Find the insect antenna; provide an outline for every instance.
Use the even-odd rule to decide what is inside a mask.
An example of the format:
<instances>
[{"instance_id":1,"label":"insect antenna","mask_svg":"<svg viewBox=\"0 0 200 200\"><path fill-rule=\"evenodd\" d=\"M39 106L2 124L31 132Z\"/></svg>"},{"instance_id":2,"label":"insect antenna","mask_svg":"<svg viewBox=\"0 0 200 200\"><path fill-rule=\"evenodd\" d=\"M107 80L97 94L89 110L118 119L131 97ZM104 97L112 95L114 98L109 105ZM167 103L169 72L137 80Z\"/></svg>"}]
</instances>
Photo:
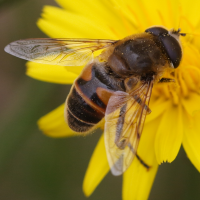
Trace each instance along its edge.
<instances>
[{"instance_id":1,"label":"insect antenna","mask_svg":"<svg viewBox=\"0 0 200 200\"><path fill-rule=\"evenodd\" d=\"M200 37L200 34L196 33L198 34L194 33L184 33L182 34L189 35Z\"/></svg>"},{"instance_id":2,"label":"insect antenna","mask_svg":"<svg viewBox=\"0 0 200 200\"><path fill-rule=\"evenodd\" d=\"M196 33L198 34L194 33L185 33L187 32L181 33L181 28L177 28L179 29L173 31L173 32L178 34L179 35L183 36L190 35L200 37L200 34ZM181 27L181 23L183 18L182 19L182 15L181 14L178 27Z\"/></svg>"},{"instance_id":3,"label":"insect antenna","mask_svg":"<svg viewBox=\"0 0 200 200\"><path fill-rule=\"evenodd\" d=\"M182 13L181 15L182 11L182 9L180 6L179 10L180 8L180 17L178 25L179 28L178 29L173 31L175 33L182 36L186 36L186 33L182 33L180 32L181 30L180 26L181 28L181 23L183 18L182 17Z\"/></svg>"}]
</instances>

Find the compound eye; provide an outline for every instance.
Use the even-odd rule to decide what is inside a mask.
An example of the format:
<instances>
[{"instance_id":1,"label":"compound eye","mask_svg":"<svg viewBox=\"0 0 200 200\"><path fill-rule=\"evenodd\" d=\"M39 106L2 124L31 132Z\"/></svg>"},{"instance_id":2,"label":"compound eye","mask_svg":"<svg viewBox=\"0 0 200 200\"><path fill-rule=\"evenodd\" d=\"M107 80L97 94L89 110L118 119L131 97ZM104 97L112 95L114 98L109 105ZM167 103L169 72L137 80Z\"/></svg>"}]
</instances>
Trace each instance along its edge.
<instances>
[{"instance_id":1,"label":"compound eye","mask_svg":"<svg viewBox=\"0 0 200 200\"><path fill-rule=\"evenodd\" d=\"M173 37L169 35L164 35L160 37L161 42L162 42L164 48L163 48L168 56L169 60L170 60L174 67L175 68L177 68L179 66L182 56L182 52L179 42Z\"/></svg>"},{"instance_id":2,"label":"compound eye","mask_svg":"<svg viewBox=\"0 0 200 200\"><path fill-rule=\"evenodd\" d=\"M162 50L164 51L168 58L171 63L173 64L174 68L176 68L179 66L182 56L182 52L181 47L178 41L173 37L169 34L168 30L164 29L166 28L158 27L152 27L150 28L145 30L145 32L152 34L152 35L156 36L160 43Z\"/></svg>"},{"instance_id":3,"label":"compound eye","mask_svg":"<svg viewBox=\"0 0 200 200\"><path fill-rule=\"evenodd\" d=\"M157 36L165 34L168 34L168 32L165 28L159 27L152 27L150 28L145 30L145 32L149 33L153 35Z\"/></svg>"}]
</instances>

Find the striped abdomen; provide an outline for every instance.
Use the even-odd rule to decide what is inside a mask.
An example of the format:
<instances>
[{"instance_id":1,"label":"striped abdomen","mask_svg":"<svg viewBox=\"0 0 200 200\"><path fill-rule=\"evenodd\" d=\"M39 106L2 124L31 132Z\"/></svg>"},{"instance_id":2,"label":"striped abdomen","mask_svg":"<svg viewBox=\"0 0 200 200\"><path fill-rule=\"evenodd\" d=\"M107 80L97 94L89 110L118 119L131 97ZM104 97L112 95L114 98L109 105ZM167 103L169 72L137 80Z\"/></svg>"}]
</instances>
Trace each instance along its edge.
<instances>
[{"instance_id":1,"label":"striped abdomen","mask_svg":"<svg viewBox=\"0 0 200 200\"><path fill-rule=\"evenodd\" d=\"M69 126L73 131L79 132L86 132L93 128L97 124L104 118L106 107L109 99L112 93L117 90L123 90L116 84L110 85L110 80L109 75L106 74L106 70L103 66L99 66L98 67L99 63L92 63L85 67L82 73L74 83L72 87L69 95L66 102L66 119Z\"/></svg>"}]
</instances>

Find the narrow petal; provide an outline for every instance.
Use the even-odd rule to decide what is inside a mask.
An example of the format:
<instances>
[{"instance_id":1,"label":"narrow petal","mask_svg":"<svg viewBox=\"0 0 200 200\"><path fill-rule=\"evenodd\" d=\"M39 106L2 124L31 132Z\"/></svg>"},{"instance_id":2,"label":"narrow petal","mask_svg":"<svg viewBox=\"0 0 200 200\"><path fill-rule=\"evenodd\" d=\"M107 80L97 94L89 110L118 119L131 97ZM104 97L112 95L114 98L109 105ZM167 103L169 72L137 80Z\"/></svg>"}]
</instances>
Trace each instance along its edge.
<instances>
[{"instance_id":1,"label":"narrow petal","mask_svg":"<svg viewBox=\"0 0 200 200\"><path fill-rule=\"evenodd\" d=\"M179 106L175 106L171 103L170 105L165 112L162 117L156 134L155 145L155 151L158 163L167 162L172 162L176 157L180 148L182 142L183 134L182 110L183 109Z\"/></svg>"},{"instance_id":2,"label":"narrow petal","mask_svg":"<svg viewBox=\"0 0 200 200\"><path fill-rule=\"evenodd\" d=\"M48 136L53 137L61 137L76 136L77 134L76 132L72 131L66 123L64 117L64 104L63 104L57 108L49 113L38 120L38 125L41 131Z\"/></svg>"},{"instance_id":3,"label":"narrow petal","mask_svg":"<svg viewBox=\"0 0 200 200\"><path fill-rule=\"evenodd\" d=\"M119 17L120 16L115 13L114 12L114 8L110 9L109 5L112 6L114 5L110 3L106 3L108 2L104 0L98 1L85 0L83 1L79 0L73 1L69 1L57 0L58 3L65 9L78 14L81 15L85 16L89 18L94 18L94 15L99 17L95 17L96 22L106 23L110 24L109 23L114 25L121 26L120 22L117 20ZM76 5L78 4L79 6Z\"/></svg>"},{"instance_id":4,"label":"narrow petal","mask_svg":"<svg viewBox=\"0 0 200 200\"><path fill-rule=\"evenodd\" d=\"M68 71L67 68L60 66L42 64L30 62L28 62L27 65L27 69L26 74L31 77L36 79L44 81L53 83L66 84L72 84L77 77L77 74L73 73ZM76 68L75 66L74 68Z\"/></svg>"},{"instance_id":5,"label":"narrow petal","mask_svg":"<svg viewBox=\"0 0 200 200\"><path fill-rule=\"evenodd\" d=\"M148 199L149 194L156 174L158 167L158 166L155 154L154 147L155 134L157 130L157 125L161 119L157 118L150 123L145 124L138 150L137 154L138 154L143 161L150 166L149 170L141 164L141 162L136 158L134 158L134 160L130 167L128 169L124 174L123 179L123 200L144 200Z\"/></svg>"},{"instance_id":6,"label":"narrow petal","mask_svg":"<svg viewBox=\"0 0 200 200\"><path fill-rule=\"evenodd\" d=\"M76 79L78 75L80 75L84 67L82 66L65 66L65 69L69 72L73 72L71 73L76 74Z\"/></svg>"},{"instance_id":7,"label":"narrow petal","mask_svg":"<svg viewBox=\"0 0 200 200\"><path fill-rule=\"evenodd\" d=\"M199 25L199 17L197 17L197 13L199 12L200 2L197 0L192 1L192 4L191 2L186 0L182 0L181 3L182 13L183 11L184 16L187 16L187 21L189 21L192 25L193 26L197 25L198 23Z\"/></svg>"},{"instance_id":8,"label":"narrow petal","mask_svg":"<svg viewBox=\"0 0 200 200\"><path fill-rule=\"evenodd\" d=\"M152 112L146 116L146 120L145 123L147 123L155 119L164 113L165 111L168 107L170 103L168 100L167 102L165 98L158 98L155 100L151 99L150 101L150 105L149 106Z\"/></svg>"},{"instance_id":9,"label":"narrow petal","mask_svg":"<svg viewBox=\"0 0 200 200\"><path fill-rule=\"evenodd\" d=\"M83 187L84 194L87 196L90 196L98 185L102 180L109 170L109 165L107 159L105 148L104 140L104 136L103 133L94 151L90 161L84 178Z\"/></svg>"},{"instance_id":10,"label":"narrow petal","mask_svg":"<svg viewBox=\"0 0 200 200\"><path fill-rule=\"evenodd\" d=\"M123 22L124 22L120 12L117 8L116 10L116 5L111 1L102 0L100 1L95 1L87 0L81 1L83 0L69 1L57 0L58 3L64 8L68 11L71 12L76 13L85 17L91 20L94 24L98 24L100 27L104 28L106 24L107 29L113 31L113 29L114 29L118 30L116 34L120 36L118 37L123 37L127 36L127 30L126 30ZM134 32L130 33L131 34Z\"/></svg>"},{"instance_id":11,"label":"narrow petal","mask_svg":"<svg viewBox=\"0 0 200 200\"><path fill-rule=\"evenodd\" d=\"M183 142L183 146L189 158L198 171L200 172L200 134L200 125L199 121L200 117L200 111L193 116L193 118L186 113L185 112L184 123L184 129Z\"/></svg>"},{"instance_id":12,"label":"narrow petal","mask_svg":"<svg viewBox=\"0 0 200 200\"><path fill-rule=\"evenodd\" d=\"M39 19L38 23L37 23L40 29L45 33L51 37L56 38L80 38L113 39L117 39L115 34L110 30L108 28L105 24L94 23L92 20L78 14L73 13L65 11L65 10L51 6L45 6L43 10L42 19Z\"/></svg>"},{"instance_id":13,"label":"narrow petal","mask_svg":"<svg viewBox=\"0 0 200 200\"><path fill-rule=\"evenodd\" d=\"M189 114L192 116L198 111L200 111L200 95L196 93L192 93L192 91L189 96L187 98L183 98L181 99L182 103L182 104L184 108L187 112Z\"/></svg>"},{"instance_id":14,"label":"narrow petal","mask_svg":"<svg viewBox=\"0 0 200 200\"><path fill-rule=\"evenodd\" d=\"M177 22L177 14L173 14L178 12L178 8L177 10L178 1L177 3L171 0L165 0L161 1L157 0L151 1L151 3L150 4L148 0L143 0L139 1L135 0L131 0L117 1L115 0L126 14L127 18L133 22L131 23L137 24L138 28L140 32L151 26L160 25L162 25L168 28L170 28L174 27ZM151 11L151 14L148 12Z\"/></svg>"}]
</instances>

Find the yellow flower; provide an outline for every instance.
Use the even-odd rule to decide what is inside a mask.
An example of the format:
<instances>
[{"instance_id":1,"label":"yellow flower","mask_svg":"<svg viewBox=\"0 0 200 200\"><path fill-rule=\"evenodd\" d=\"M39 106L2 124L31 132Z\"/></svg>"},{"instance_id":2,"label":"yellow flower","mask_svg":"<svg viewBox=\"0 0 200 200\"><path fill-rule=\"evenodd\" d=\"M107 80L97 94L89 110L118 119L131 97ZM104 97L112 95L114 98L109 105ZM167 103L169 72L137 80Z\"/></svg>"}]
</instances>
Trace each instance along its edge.
<instances>
[{"instance_id":1,"label":"yellow flower","mask_svg":"<svg viewBox=\"0 0 200 200\"><path fill-rule=\"evenodd\" d=\"M58 8L50 6L45 6L41 18L38 22L39 28L49 36L55 38L79 38L114 39L121 39L129 35L142 32L147 28L154 25L162 25L169 29L172 28L178 29L180 27L183 33L192 33L182 39L184 54L182 64L174 71L175 83L158 84L154 86L150 106L152 113L147 118L138 149L138 153L143 160L152 167L148 170L135 158L133 162L127 171L123 174L123 200L142 200L147 199L159 165L163 162L172 162L176 157L182 144L189 158L198 171L200 171L200 123L197 122L200 117L200 98L199 94L200 90L200 65L199 61L200 53L200 37L195 37L200 30L200 21L199 12L200 2L196 0L192 2L184 0L180 1L176 0L165 0L161 1L157 0L109 0L77 0L73 1L57 0L58 4L63 8ZM40 80L63 84L72 84L74 80L78 77L83 67L66 67L50 66L29 62L28 64L27 75ZM103 135L98 143L90 161L85 177L83 185L83 189L86 196L89 196L108 172L109 170L104 144ZM40 119L38 123L41 130L46 134L53 137L71 136L77 134L69 129L64 120L64 105L63 105Z\"/></svg>"}]
</instances>

